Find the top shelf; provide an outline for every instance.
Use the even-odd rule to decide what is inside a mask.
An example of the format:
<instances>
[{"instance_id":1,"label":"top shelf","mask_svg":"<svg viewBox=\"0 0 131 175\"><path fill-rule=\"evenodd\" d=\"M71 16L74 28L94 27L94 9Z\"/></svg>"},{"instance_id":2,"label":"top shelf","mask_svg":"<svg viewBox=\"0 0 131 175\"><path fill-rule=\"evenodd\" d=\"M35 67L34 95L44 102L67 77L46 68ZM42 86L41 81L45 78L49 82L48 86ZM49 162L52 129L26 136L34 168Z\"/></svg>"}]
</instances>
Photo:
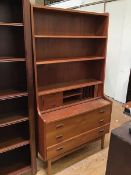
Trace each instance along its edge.
<instances>
[{"instance_id":1,"label":"top shelf","mask_svg":"<svg viewBox=\"0 0 131 175\"><path fill-rule=\"evenodd\" d=\"M108 23L108 14L92 13L73 10L67 10L63 9L51 8L40 6L41 7L34 6L34 8L32 11L32 20L34 35L35 38L77 38L75 39L80 38L80 39L85 38L106 38L108 34L108 27L107 29Z\"/></svg>"},{"instance_id":2,"label":"top shelf","mask_svg":"<svg viewBox=\"0 0 131 175\"><path fill-rule=\"evenodd\" d=\"M58 8L43 6L37 5L33 5L31 6L35 9L41 10L45 11L44 10L48 11L52 12L50 11L54 12L58 12L62 13L67 12L65 13L79 14L91 15L98 16L109 16L108 13L101 13L91 12L83 11L68 9Z\"/></svg>"},{"instance_id":3,"label":"top shelf","mask_svg":"<svg viewBox=\"0 0 131 175\"><path fill-rule=\"evenodd\" d=\"M90 36L77 36L79 35L75 36L73 36L69 35L71 36L59 35L34 35L35 38L57 38L61 39L65 38L74 39L105 39L108 37L106 36L94 36L96 35Z\"/></svg>"},{"instance_id":4,"label":"top shelf","mask_svg":"<svg viewBox=\"0 0 131 175\"><path fill-rule=\"evenodd\" d=\"M25 25L22 23L12 23L0 22L0 26L4 26L13 27L23 27Z\"/></svg>"}]
</instances>

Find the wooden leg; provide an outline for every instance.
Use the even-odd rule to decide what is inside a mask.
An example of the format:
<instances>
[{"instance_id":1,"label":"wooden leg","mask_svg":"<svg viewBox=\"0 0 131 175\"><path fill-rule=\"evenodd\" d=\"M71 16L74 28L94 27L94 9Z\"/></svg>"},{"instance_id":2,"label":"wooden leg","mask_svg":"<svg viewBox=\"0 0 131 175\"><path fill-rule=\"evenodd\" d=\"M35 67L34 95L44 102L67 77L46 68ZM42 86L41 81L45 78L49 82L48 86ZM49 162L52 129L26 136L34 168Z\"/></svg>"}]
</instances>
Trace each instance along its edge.
<instances>
[{"instance_id":1,"label":"wooden leg","mask_svg":"<svg viewBox=\"0 0 131 175\"><path fill-rule=\"evenodd\" d=\"M101 149L104 149L104 145L105 135L101 138Z\"/></svg>"},{"instance_id":2,"label":"wooden leg","mask_svg":"<svg viewBox=\"0 0 131 175\"><path fill-rule=\"evenodd\" d=\"M48 165L47 170L48 168L47 173L49 175L51 175L51 160L48 160Z\"/></svg>"}]
</instances>

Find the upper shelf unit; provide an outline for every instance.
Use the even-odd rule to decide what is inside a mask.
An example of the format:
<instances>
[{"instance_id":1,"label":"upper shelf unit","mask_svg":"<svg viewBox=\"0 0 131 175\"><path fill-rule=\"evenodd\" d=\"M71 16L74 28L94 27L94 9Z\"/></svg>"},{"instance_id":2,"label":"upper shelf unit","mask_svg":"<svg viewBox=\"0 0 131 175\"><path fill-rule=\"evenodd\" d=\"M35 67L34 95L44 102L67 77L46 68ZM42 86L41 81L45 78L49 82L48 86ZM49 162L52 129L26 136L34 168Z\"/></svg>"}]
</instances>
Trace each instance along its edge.
<instances>
[{"instance_id":1,"label":"upper shelf unit","mask_svg":"<svg viewBox=\"0 0 131 175\"><path fill-rule=\"evenodd\" d=\"M104 78L103 74L104 70L106 54L106 49L108 34L108 14L93 13L70 10L59 9L39 6L32 6L32 28L33 46L34 56L35 78L36 88L37 104L37 108L41 111L56 109L58 107L77 103L82 101L95 99L103 96L103 92Z\"/></svg>"},{"instance_id":2,"label":"upper shelf unit","mask_svg":"<svg viewBox=\"0 0 131 175\"><path fill-rule=\"evenodd\" d=\"M49 8L40 8L36 6L33 8L34 12L34 24L35 28L34 29L35 37L38 38L53 38L51 37L57 38L55 37L64 38L82 38L86 37L93 38L107 38L107 34L108 14L102 15L104 14L92 13L82 13L78 13L75 11L65 10L66 14L62 9L57 9L53 10Z\"/></svg>"},{"instance_id":3,"label":"upper shelf unit","mask_svg":"<svg viewBox=\"0 0 131 175\"><path fill-rule=\"evenodd\" d=\"M72 39L96 39L94 38L98 39L96 38L100 39L104 39L108 37L105 36L101 36L91 35L86 36L82 35L70 36L72 35L63 36L65 35L36 35L34 36L36 39L40 39L44 38L42 39L46 38L49 39L47 38L52 38L65 39L65 38Z\"/></svg>"},{"instance_id":4,"label":"upper shelf unit","mask_svg":"<svg viewBox=\"0 0 131 175\"><path fill-rule=\"evenodd\" d=\"M58 58L44 59L38 59L38 61L36 61L36 65L41 66L39 65L50 64L62 63L71 62L81 62L85 61L98 60L102 60L105 58L103 57L99 57L93 56L95 57L91 56L93 57L80 57L76 58L78 57L74 58L61 58L63 59Z\"/></svg>"}]
</instances>

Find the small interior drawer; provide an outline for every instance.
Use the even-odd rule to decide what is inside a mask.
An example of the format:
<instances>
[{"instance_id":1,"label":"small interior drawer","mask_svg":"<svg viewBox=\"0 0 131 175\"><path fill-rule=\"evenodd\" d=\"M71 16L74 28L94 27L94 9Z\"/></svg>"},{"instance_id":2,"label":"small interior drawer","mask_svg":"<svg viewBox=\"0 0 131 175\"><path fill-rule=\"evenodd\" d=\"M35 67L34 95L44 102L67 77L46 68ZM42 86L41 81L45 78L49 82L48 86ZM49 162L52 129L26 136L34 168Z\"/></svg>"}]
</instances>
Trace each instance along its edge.
<instances>
[{"instance_id":1,"label":"small interior drawer","mask_svg":"<svg viewBox=\"0 0 131 175\"><path fill-rule=\"evenodd\" d=\"M44 96L39 97L40 99L39 103L41 111L42 110L46 110L60 106L63 104L63 94L61 91L60 93L56 93L47 95L42 95Z\"/></svg>"}]
</instances>

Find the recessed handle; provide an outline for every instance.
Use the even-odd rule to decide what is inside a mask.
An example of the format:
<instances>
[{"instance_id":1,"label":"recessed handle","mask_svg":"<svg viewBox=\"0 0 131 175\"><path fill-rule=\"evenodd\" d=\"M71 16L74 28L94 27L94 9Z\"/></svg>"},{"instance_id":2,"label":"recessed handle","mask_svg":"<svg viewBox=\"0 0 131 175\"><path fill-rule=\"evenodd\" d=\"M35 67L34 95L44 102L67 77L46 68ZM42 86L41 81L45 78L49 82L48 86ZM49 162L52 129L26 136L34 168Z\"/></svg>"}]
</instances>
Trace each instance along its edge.
<instances>
[{"instance_id":1,"label":"recessed handle","mask_svg":"<svg viewBox=\"0 0 131 175\"><path fill-rule=\"evenodd\" d=\"M100 132L98 133L103 133L104 131L104 129L102 129L98 131Z\"/></svg>"},{"instance_id":2,"label":"recessed handle","mask_svg":"<svg viewBox=\"0 0 131 175\"><path fill-rule=\"evenodd\" d=\"M99 113L105 113L105 110L100 110Z\"/></svg>"},{"instance_id":3,"label":"recessed handle","mask_svg":"<svg viewBox=\"0 0 131 175\"><path fill-rule=\"evenodd\" d=\"M59 147L61 148L57 148L56 151L60 151L64 149L63 147Z\"/></svg>"},{"instance_id":4,"label":"recessed handle","mask_svg":"<svg viewBox=\"0 0 131 175\"><path fill-rule=\"evenodd\" d=\"M63 123L56 125L56 129L62 128L64 125Z\"/></svg>"},{"instance_id":5,"label":"recessed handle","mask_svg":"<svg viewBox=\"0 0 131 175\"><path fill-rule=\"evenodd\" d=\"M63 135L58 135L60 136L56 136L57 141L58 140L63 138Z\"/></svg>"},{"instance_id":6,"label":"recessed handle","mask_svg":"<svg viewBox=\"0 0 131 175\"><path fill-rule=\"evenodd\" d=\"M98 122L100 123L104 123L104 121L106 120L102 119Z\"/></svg>"}]
</instances>

